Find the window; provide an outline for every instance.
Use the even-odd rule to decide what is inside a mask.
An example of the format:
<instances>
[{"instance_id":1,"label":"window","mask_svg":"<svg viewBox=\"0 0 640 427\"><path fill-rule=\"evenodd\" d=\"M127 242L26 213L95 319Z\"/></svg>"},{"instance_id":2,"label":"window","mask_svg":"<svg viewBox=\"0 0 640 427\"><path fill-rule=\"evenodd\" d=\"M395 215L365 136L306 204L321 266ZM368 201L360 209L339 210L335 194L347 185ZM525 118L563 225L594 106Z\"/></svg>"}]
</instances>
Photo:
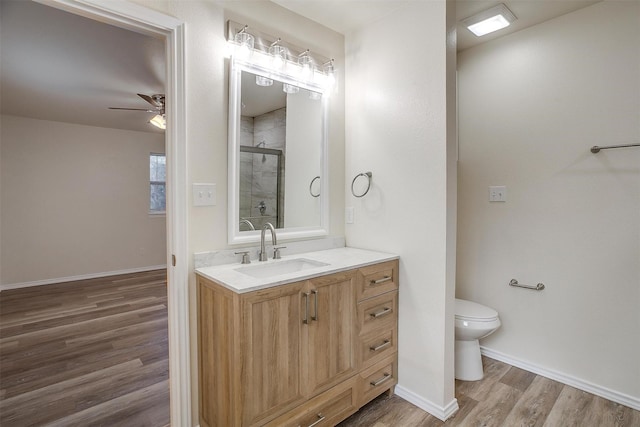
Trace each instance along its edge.
<instances>
[{"instance_id":1,"label":"window","mask_svg":"<svg viewBox=\"0 0 640 427\"><path fill-rule=\"evenodd\" d=\"M149 207L150 213L156 214L165 213L166 209L166 158L165 154L151 153L149 166L150 174L150 194Z\"/></svg>"}]
</instances>

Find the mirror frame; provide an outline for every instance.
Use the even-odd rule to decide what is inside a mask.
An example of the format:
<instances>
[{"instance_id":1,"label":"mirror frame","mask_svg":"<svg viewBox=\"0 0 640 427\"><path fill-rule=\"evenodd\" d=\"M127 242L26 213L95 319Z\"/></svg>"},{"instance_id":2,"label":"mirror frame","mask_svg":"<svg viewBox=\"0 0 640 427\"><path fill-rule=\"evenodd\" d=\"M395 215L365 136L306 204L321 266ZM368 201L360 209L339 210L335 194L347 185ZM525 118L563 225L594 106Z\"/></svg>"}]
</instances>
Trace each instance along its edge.
<instances>
[{"instance_id":1,"label":"mirror frame","mask_svg":"<svg viewBox=\"0 0 640 427\"><path fill-rule=\"evenodd\" d=\"M228 234L228 244L234 245L260 242L260 236L261 230L249 231L239 231L239 190L240 154L241 80L241 73L244 71L317 92L322 94L322 105L320 164L320 186L321 190L320 199L320 224L316 226L284 228L275 229L279 241L319 237L328 235L329 227L329 184L328 173L329 169L328 154L328 108L330 88L315 83L302 80L290 72L278 72L250 61L246 61L232 56L230 62L229 82L228 137L228 216L227 220ZM298 67L288 63L289 68Z\"/></svg>"}]
</instances>

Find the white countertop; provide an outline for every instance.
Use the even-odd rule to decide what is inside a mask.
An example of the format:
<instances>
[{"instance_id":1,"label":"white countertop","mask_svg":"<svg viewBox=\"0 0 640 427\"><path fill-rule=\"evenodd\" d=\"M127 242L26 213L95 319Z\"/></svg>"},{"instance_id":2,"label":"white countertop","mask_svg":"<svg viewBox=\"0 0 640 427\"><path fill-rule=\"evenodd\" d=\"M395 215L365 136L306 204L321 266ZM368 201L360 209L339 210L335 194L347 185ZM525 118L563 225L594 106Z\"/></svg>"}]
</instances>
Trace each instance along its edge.
<instances>
[{"instance_id":1,"label":"white countertop","mask_svg":"<svg viewBox=\"0 0 640 427\"><path fill-rule=\"evenodd\" d=\"M198 268L194 271L200 275L221 284L231 290L238 293L244 293L307 279L323 275L357 268L400 258L396 255L354 248L345 247L333 249L283 256L281 260L269 260L265 262L254 261L250 264L235 263L215 266ZM325 263L326 265L295 272L264 278L256 278L237 271L237 269L264 266L296 259L305 259Z\"/></svg>"}]
</instances>

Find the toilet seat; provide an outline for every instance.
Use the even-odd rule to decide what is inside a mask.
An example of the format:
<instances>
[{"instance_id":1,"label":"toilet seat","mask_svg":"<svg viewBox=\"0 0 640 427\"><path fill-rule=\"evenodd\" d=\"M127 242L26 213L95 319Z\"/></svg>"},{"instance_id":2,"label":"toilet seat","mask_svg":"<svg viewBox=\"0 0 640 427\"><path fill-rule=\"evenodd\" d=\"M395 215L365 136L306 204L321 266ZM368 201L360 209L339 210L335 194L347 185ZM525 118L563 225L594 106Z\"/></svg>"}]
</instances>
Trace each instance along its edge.
<instances>
[{"instance_id":1,"label":"toilet seat","mask_svg":"<svg viewBox=\"0 0 640 427\"><path fill-rule=\"evenodd\" d=\"M459 320L477 322L492 322L499 318L497 311L491 308L471 301L460 299L455 299L455 318Z\"/></svg>"}]
</instances>

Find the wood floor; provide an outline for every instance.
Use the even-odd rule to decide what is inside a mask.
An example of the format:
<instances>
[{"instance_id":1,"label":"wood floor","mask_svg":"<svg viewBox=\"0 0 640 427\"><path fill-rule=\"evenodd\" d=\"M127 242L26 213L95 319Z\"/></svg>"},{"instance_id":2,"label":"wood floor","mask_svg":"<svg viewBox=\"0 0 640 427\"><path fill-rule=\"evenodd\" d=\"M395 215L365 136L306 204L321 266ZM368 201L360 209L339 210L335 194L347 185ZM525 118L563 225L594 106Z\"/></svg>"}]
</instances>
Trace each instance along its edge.
<instances>
[{"instance_id":1,"label":"wood floor","mask_svg":"<svg viewBox=\"0 0 640 427\"><path fill-rule=\"evenodd\" d=\"M0 426L111 426L160 427L169 425L169 411L166 272L156 271L0 292ZM489 358L483 358L486 378L477 382L456 381L456 396L461 410L445 423L398 397L380 396L339 426L404 427L459 426L640 427L640 412Z\"/></svg>"},{"instance_id":2,"label":"wood floor","mask_svg":"<svg viewBox=\"0 0 640 427\"><path fill-rule=\"evenodd\" d=\"M139 426L160 427L169 425L168 351L166 271L154 271L5 291L0 292L0 426Z\"/></svg>"},{"instance_id":3,"label":"wood floor","mask_svg":"<svg viewBox=\"0 0 640 427\"><path fill-rule=\"evenodd\" d=\"M482 381L472 382L456 381L456 396L460 408L453 418L443 422L396 396L388 397L383 394L338 426L342 427L364 426L383 427L415 426L420 427L445 426L478 426L489 427L494 426L597 427L640 427L640 412L582 391L495 360L483 357L485 376Z\"/></svg>"}]
</instances>

